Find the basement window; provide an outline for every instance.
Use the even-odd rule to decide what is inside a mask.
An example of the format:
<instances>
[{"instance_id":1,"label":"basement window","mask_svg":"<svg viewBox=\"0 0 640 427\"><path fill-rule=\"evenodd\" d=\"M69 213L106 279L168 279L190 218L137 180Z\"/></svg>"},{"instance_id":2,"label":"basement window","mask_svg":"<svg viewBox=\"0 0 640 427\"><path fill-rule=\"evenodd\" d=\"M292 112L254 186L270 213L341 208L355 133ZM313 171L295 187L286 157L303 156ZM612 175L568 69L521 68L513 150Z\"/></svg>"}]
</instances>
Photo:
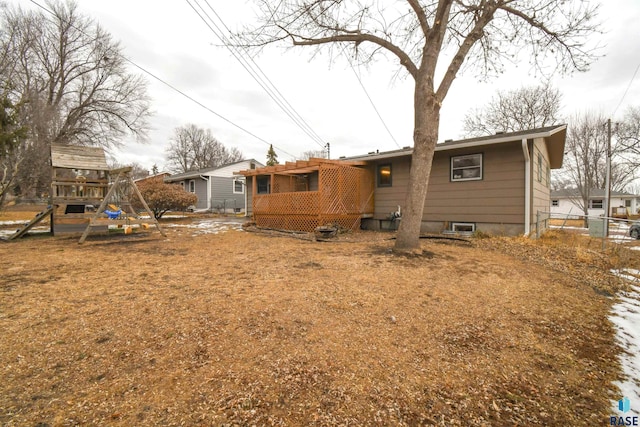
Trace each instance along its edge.
<instances>
[{"instance_id":1,"label":"basement window","mask_svg":"<svg viewBox=\"0 0 640 427\"><path fill-rule=\"evenodd\" d=\"M559 200L555 199L551 201L551 206L558 207L559 205Z\"/></svg>"},{"instance_id":2,"label":"basement window","mask_svg":"<svg viewBox=\"0 0 640 427\"><path fill-rule=\"evenodd\" d=\"M451 181L459 181L482 180L483 176L482 165L482 153L467 155L459 156L451 156Z\"/></svg>"},{"instance_id":3,"label":"basement window","mask_svg":"<svg viewBox=\"0 0 640 427\"><path fill-rule=\"evenodd\" d=\"M392 187L392 171L391 164L378 165L377 181L378 187Z\"/></svg>"},{"instance_id":4,"label":"basement window","mask_svg":"<svg viewBox=\"0 0 640 427\"><path fill-rule=\"evenodd\" d=\"M475 232L475 223L467 223L455 222L451 224L452 231L458 233L471 233Z\"/></svg>"}]
</instances>

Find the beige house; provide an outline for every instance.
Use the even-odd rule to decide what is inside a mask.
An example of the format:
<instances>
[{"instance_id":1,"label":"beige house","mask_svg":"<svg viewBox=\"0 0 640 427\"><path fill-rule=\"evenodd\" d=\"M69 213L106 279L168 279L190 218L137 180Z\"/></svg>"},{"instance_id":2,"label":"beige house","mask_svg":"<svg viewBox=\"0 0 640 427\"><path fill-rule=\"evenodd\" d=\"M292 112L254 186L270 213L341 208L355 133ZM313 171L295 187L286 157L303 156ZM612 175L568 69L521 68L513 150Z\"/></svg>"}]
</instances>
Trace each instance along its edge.
<instances>
[{"instance_id":1,"label":"beige house","mask_svg":"<svg viewBox=\"0 0 640 427\"><path fill-rule=\"evenodd\" d=\"M509 235L528 234L535 230L537 212L547 212L550 204L550 170L562 167L566 130L566 124L544 128L441 143L436 146L422 222L422 231L431 233L484 231L488 233ZM356 227L375 230L396 228L399 220L393 220L393 216L401 216L406 195L412 148L386 152L375 152L325 164L318 161L319 168L299 162L242 172L248 178L247 183L252 195L252 215L258 223L269 218L281 228L303 230L296 221L287 222L287 215L303 211L297 196L308 196L306 192L317 192L320 200L327 199L334 223L343 214L357 215L358 221L348 223ZM334 170L341 161L350 168L362 169L363 173L350 181L343 179L330 181L322 179L323 169ZM284 193L295 197L296 208L291 202L290 210L279 207L277 212L270 208L276 200L284 200ZM344 207L349 187L358 193L344 213L335 209ZM310 224L323 225L322 215L307 206L303 209L319 219ZM278 179L296 180L297 186L290 185L282 192ZM371 185L362 184L362 178L371 180ZM293 228L286 228L288 223L295 224ZM340 197L327 196L338 193Z\"/></svg>"}]
</instances>

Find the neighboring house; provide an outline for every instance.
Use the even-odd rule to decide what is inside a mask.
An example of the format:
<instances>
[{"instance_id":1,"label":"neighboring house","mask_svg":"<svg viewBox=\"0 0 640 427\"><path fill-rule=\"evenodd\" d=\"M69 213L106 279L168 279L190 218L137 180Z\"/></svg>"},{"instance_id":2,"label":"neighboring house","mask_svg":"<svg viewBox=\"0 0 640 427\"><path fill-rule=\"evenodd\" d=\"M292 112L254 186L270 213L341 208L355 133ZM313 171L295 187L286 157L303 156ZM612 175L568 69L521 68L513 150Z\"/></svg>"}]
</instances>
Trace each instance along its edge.
<instances>
[{"instance_id":1,"label":"neighboring house","mask_svg":"<svg viewBox=\"0 0 640 427\"><path fill-rule=\"evenodd\" d=\"M194 207L198 210L205 210L223 212L246 212L247 195L246 190L245 177L233 172L242 169L253 169L265 166L253 159L240 161L214 168L210 168L173 175L164 178L164 182L182 185L186 191L197 194L198 202Z\"/></svg>"},{"instance_id":2,"label":"neighboring house","mask_svg":"<svg viewBox=\"0 0 640 427\"><path fill-rule=\"evenodd\" d=\"M566 132L566 124L537 129L441 143L436 146L422 221L421 232L458 231L462 232L483 231L488 233L509 235L528 234L536 229L536 212L547 212L550 204L550 170L560 168L563 160ZM322 174L329 178L337 175L331 170L338 170L340 161L325 161L311 158L315 162L299 162L240 172L251 179L247 183L252 201L250 208L258 225L278 224L278 228L296 229L306 231L312 225L322 225L331 221L327 213L335 216L359 213L357 225L363 228L376 230L390 227L392 213L404 210L411 161L412 147L388 152L375 152L342 160L345 166L362 170L367 173L349 178L346 172L341 174L342 178L325 179ZM318 193L318 202L313 197L305 204L300 203L305 193ZM302 208L312 221L300 221ZM284 194L301 196L287 201ZM363 182L364 177L370 180L369 185ZM291 184L283 186L287 178Z\"/></svg>"},{"instance_id":3,"label":"neighboring house","mask_svg":"<svg viewBox=\"0 0 640 427\"><path fill-rule=\"evenodd\" d=\"M148 181L156 179L160 179L164 180L167 177L171 175L169 172L159 172L159 173L151 175L141 178L136 179L133 181L137 184Z\"/></svg>"},{"instance_id":4,"label":"neighboring house","mask_svg":"<svg viewBox=\"0 0 640 427\"><path fill-rule=\"evenodd\" d=\"M574 189L570 190L551 191L550 212L555 215L563 215L574 216L584 215L583 202L578 190ZM639 196L625 192L612 191L610 195L610 202L611 208L626 207L629 214L636 215L640 206L638 199ZM605 212L605 202L606 194L605 190L599 189L591 189L588 204L588 216L603 216Z\"/></svg>"}]
</instances>

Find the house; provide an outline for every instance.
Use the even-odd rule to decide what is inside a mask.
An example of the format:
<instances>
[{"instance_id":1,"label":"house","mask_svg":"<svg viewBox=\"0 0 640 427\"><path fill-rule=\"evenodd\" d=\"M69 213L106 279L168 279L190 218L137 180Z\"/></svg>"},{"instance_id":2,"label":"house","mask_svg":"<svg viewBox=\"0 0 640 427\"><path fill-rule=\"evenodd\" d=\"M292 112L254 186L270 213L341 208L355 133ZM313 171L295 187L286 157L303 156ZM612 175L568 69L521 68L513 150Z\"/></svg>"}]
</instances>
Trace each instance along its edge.
<instances>
[{"instance_id":1,"label":"house","mask_svg":"<svg viewBox=\"0 0 640 427\"><path fill-rule=\"evenodd\" d=\"M163 180L171 175L169 172L160 172L155 174L136 179L133 181L137 184L144 183L150 181L158 179L159 180Z\"/></svg>"},{"instance_id":2,"label":"house","mask_svg":"<svg viewBox=\"0 0 640 427\"><path fill-rule=\"evenodd\" d=\"M576 189L570 189L566 190L551 191L550 213L559 216L577 216L584 215L583 202L582 197ZM624 207L628 214L637 214L640 207L638 200L638 196L627 192L611 191L610 196L610 211L615 208ZM606 192L602 189L590 189L588 204L588 216L602 216L605 212L605 204Z\"/></svg>"},{"instance_id":3,"label":"house","mask_svg":"<svg viewBox=\"0 0 640 427\"><path fill-rule=\"evenodd\" d=\"M198 201L195 207L198 210L205 210L223 212L246 212L246 201L247 195L245 187L245 177L233 172L242 169L252 169L265 166L253 159L236 162L213 168L202 169L168 176L164 178L164 182L180 184L186 191L197 194Z\"/></svg>"},{"instance_id":4,"label":"house","mask_svg":"<svg viewBox=\"0 0 640 427\"><path fill-rule=\"evenodd\" d=\"M493 234L517 235L531 233L536 227L536 212L547 212L550 204L550 170L560 168L563 160L566 132L566 124L549 127L441 143L436 146L422 221L421 232L472 232L477 230ZM359 216L352 226L376 230L394 227L393 217L402 212L407 190L413 148L407 148L386 152L374 152L364 155L322 162L318 159L239 172L249 178L246 185L251 191L251 213L257 224L277 224L279 228L307 231L313 225L323 225L349 215ZM346 173L334 172L342 168L360 170L359 175L348 178ZM301 211L317 220L302 222L296 219ZM305 193L317 193L305 203Z\"/></svg>"}]
</instances>

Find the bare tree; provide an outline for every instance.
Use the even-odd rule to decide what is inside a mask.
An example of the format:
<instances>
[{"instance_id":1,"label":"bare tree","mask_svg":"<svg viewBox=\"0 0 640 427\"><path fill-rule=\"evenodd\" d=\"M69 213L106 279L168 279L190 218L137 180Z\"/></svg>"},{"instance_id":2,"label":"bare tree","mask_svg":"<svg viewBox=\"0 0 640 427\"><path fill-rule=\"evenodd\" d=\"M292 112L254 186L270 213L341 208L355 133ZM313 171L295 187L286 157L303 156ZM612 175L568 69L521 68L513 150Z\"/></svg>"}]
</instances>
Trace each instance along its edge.
<instances>
[{"instance_id":1,"label":"bare tree","mask_svg":"<svg viewBox=\"0 0 640 427\"><path fill-rule=\"evenodd\" d=\"M18 110L7 97L3 97L0 101L1 106L0 113L0 211L4 207L6 198L16 179L21 162L21 158L14 155L24 140L27 134L27 128L18 124Z\"/></svg>"},{"instance_id":2,"label":"bare tree","mask_svg":"<svg viewBox=\"0 0 640 427\"><path fill-rule=\"evenodd\" d=\"M626 111L622 122L617 124L615 128L616 137L619 142L619 150L630 157L630 162L634 165L634 169L637 169L640 165L640 107L630 107Z\"/></svg>"},{"instance_id":3,"label":"bare tree","mask_svg":"<svg viewBox=\"0 0 640 427\"><path fill-rule=\"evenodd\" d=\"M588 113L581 115L576 115L569 120L564 167L564 178L565 186L577 190L580 198L575 204L583 211L584 215L588 215L589 201L593 189L605 189L606 183L606 164L608 145L608 137L605 125L607 120L600 114ZM611 151L611 171L610 182L613 191L621 191L633 181L634 177L633 170L625 159L620 156L620 147L614 142Z\"/></svg>"},{"instance_id":4,"label":"bare tree","mask_svg":"<svg viewBox=\"0 0 640 427\"><path fill-rule=\"evenodd\" d=\"M170 169L176 173L180 173L189 171L215 167L241 160L244 155L235 147L228 149L220 142L215 138L209 129L205 130L193 124L189 124L175 129L169 146L166 151L167 161Z\"/></svg>"},{"instance_id":5,"label":"bare tree","mask_svg":"<svg viewBox=\"0 0 640 427\"><path fill-rule=\"evenodd\" d=\"M0 13L3 30L0 34L0 69L3 73L4 85L8 98L21 106L21 121L29 130L28 139L13 155L23 158L18 178L19 190L24 193L31 191L37 186L47 189L49 180L48 155L50 143L60 143L109 147L118 145L125 134L130 133L141 139L146 135L149 103L145 82L141 77L128 72L118 44L95 22L79 14L75 3L48 2L46 10L29 11L13 7L3 7Z\"/></svg>"},{"instance_id":6,"label":"bare tree","mask_svg":"<svg viewBox=\"0 0 640 427\"><path fill-rule=\"evenodd\" d=\"M301 154L300 159L301 160L307 160L311 158L325 158L326 156L326 151L324 150L309 150L311 151L306 151Z\"/></svg>"},{"instance_id":7,"label":"bare tree","mask_svg":"<svg viewBox=\"0 0 640 427\"><path fill-rule=\"evenodd\" d=\"M110 169L119 169L125 167L130 167L132 168L131 172L131 176L134 180L149 177L149 170L142 165L136 162L126 163L122 163L116 160L108 160L108 165Z\"/></svg>"},{"instance_id":8,"label":"bare tree","mask_svg":"<svg viewBox=\"0 0 640 427\"><path fill-rule=\"evenodd\" d=\"M508 0L452 0L424 1L418 0L392 1L370 0L349 1L321 0L255 0L261 12L262 21L258 28L245 30L242 35L246 45L261 48L271 43L287 41L294 46L328 47L331 54L339 55L344 51L338 44L350 45L354 59L368 64L381 54L393 57L415 82L414 97L414 146L407 195L395 247L399 251L412 251L420 249L419 236L433 157L438 136L441 107L454 80L465 63L470 67L479 67L481 74L488 75L502 72L504 60L518 60L518 53L527 50L533 69L541 70L551 61L559 71L585 70L594 57L584 38L596 29L594 22L596 8L585 1L541 0L520 1Z\"/></svg>"},{"instance_id":9,"label":"bare tree","mask_svg":"<svg viewBox=\"0 0 640 427\"><path fill-rule=\"evenodd\" d=\"M500 131L511 132L537 128L559 124L559 113L561 106L561 95L558 89L553 88L548 84L543 85L525 87L510 91L498 91L485 107L467 113L464 119L464 131L469 137L489 135Z\"/></svg>"}]
</instances>

